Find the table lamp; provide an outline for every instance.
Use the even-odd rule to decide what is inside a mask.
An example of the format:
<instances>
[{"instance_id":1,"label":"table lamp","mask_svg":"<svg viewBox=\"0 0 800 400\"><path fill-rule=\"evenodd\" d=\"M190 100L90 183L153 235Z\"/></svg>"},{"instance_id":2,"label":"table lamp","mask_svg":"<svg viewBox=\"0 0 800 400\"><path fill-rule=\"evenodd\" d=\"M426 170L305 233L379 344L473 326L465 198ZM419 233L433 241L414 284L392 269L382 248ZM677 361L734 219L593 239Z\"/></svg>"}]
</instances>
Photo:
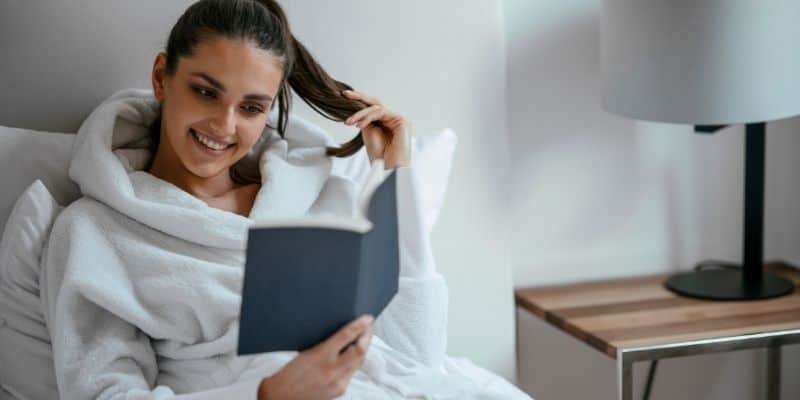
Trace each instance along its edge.
<instances>
[{"instance_id":1,"label":"table lamp","mask_svg":"<svg viewBox=\"0 0 800 400\"><path fill-rule=\"evenodd\" d=\"M731 124L746 124L743 257L741 267L701 270L671 276L664 284L668 289L685 296L718 300L755 300L781 296L792 292L795 288L791 281L765 271L763 267L763 244L765 129L766 121L800 115L800 47L796 44L800 35L800 0L603 0L601 27L602 104L606 111L636 119L693 125L698 133L713 133Z\"/></svg>"}]
</instances>

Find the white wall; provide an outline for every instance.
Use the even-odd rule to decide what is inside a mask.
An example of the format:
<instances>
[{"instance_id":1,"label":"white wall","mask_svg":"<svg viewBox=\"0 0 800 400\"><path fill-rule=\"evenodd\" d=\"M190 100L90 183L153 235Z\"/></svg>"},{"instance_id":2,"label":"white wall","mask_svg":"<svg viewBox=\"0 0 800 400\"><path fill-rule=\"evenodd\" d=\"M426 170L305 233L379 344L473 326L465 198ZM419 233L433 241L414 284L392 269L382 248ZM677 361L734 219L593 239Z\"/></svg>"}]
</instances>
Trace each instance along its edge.
<instances>
[{"instance_id":1,"label":"white wall","mask_svg":"<svg viewBox=\"0 0 800 400\"><path fill-rule=\"evenodd\" d=\"M508 117L512 171L512 258L515 287L658 273L687 269L695 262L709 257L739 261L743 199L743 129L737 126L710 136L693 134L689 126L637 122L605 113L599 106L599 0L503 0L507 37L508 87ZM517 322L520 333L520 384L539 400L578 398L614 398L614 365L574 339L561 337L550 327L523 315ZM800 193L795 172L800 171L800 118L768 124L765 257L780 258L800 264L800 206ZM762 393L764 361L759 352L751 351L728 355L669 360L659 371L652 398L751 399ZM800 397L800 384L791 378L800 371L800 353L796 347L784 351L784 398ZM646 379L640 366L635 380Z\"/></svg>"},{"instance_id":2,"label":"white wall","mask_svg":"<svg viewBox=\"0 0 800 400\"><path fill-rule=\"evenodd\" d=\"M463 355L513 381L515 375L513 298L511 278L510 239L507 221L508 156L505 117L505 54L502 5L499 1L421 0L392 1L345 0L333 2L314 0L282 1L295 33L333 76L383 100L387 105L410 118L416 136L449 127L455 130L459 140L446 200L432 239L438 266L447 279L450 290L449 339L448 354ZM299 100L297 111L332 131L342 141L352 137L355 131L319 117Z\"/></svg>"}]
</instances>

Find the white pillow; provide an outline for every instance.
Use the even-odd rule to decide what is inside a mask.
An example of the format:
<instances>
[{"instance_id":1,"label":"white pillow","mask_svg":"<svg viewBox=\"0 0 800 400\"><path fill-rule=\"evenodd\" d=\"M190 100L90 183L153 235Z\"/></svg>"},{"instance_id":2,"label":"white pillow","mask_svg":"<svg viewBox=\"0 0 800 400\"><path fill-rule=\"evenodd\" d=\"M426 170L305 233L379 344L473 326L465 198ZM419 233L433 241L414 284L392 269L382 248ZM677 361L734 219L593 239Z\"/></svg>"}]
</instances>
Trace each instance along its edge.
<instances>
[{"instance_id":1,"label":"white pillow","mask_svg":"<svg viewBox=\"0 0 800 400\"><path fill-rule=\"evenodd\" d=\"M424 231L429 235L437 219L444 200L457 140L455 133L450 129L446 129L422 137L412 136L412 154L411 169L416 195L416 202L419 206L420 210L408 210L407 212L420 212ZM359 187L364 183L370 168L368 156L364 147L358 152L349 158L333 158L332 173L353 180ZM407 208L399 207L399 219L404 219L403 212Z\"/></svg>"},{"instance_id":2,"label":"white pillow","mask_svg":"<svg viewBox=\"0 0 800 400\"><path fill-rule=\"evenodd\" d=\"M7 221L0 243L0 388L18 398L31 399L54 399L58 397L49 336L45 323L39 296L39 278L41 254L54 220L62 208L39 179L24 191L15 204Z\"/></svg>"},{"instance_id":3,"label":"white pillow","mask_svg":"<svg viewBox=\"0 0 800 400\"><path fill-rule=\"evenodd\" d=\"M0 231L2 230L6 220L15 202L26 187L37 179L41 180L50 190L52 194L60 204L65 205L78 198L80 193L76 184L68 178L68 168L71 155L71 150L75 135L71 134L48 132L0 126L0 183L3 187L0 191Z\"/></svg>"}]
</instances>

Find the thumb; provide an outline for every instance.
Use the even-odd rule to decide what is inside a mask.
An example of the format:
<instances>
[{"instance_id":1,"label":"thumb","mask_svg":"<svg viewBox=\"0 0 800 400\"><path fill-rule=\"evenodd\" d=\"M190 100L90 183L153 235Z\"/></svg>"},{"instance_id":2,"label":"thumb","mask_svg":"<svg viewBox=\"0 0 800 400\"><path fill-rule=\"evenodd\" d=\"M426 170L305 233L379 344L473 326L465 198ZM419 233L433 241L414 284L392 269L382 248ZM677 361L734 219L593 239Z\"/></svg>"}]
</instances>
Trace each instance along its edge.
<instances>
[{"instance_id":1,"label":"thumb","mask_svg":"<svg viewBox=\"0 0 800 400\"><path fill-rule=\"evenodd\" d=\"M385 139L381 133L381 128L369 126L362 130L363 139L366 147L370 162L383 157L383 152L386 145Z\"/></svg>"},{"instance_id":2,"label":"thumb","mask_svg":"<svg viewBox=\"0 0 800 400\"><path fill-rule=\"evenodd\" d=\"M373 320L372 315L363 315L344 326L328 339L321 344L325 352L335 356L339 356L339 351L357 338L361 334L367 331Z\"/></svg>"}]
</instances>

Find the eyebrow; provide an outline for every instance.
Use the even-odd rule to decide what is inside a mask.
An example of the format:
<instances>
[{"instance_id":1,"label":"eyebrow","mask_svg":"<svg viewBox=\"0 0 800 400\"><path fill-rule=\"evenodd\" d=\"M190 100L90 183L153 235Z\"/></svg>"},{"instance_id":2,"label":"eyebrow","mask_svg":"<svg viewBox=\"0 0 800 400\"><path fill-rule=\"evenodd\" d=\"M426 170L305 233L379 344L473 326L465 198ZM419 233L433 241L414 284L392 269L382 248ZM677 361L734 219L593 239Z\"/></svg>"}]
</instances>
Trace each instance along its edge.
<instances>
[{"instance_id":1,"label":"eyebrow","mask_svg":"<svg viewBox=\"0 0 800 400\"><path fill-rule=\"evenodd\" d=\"M206 80L209 84L213 86L218 90L222 92L226 90L223 84L217 80L203 72L194 72L189 75L198 76ZM244 96L245 100L261 100L272 101L272 97L266 94L248 94Z\"/></svg>"}]
</instances>

